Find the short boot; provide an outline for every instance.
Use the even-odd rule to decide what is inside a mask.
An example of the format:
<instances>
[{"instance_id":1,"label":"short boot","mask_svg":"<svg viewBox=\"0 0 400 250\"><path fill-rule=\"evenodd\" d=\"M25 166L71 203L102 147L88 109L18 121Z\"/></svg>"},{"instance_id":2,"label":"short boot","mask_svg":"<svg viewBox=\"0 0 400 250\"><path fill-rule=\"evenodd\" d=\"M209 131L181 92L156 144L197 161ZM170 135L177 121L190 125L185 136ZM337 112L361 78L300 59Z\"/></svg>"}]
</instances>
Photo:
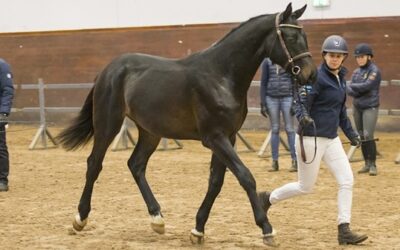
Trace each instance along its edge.
<instances>
[{"instance_id":1,"label":"short boot","mask_svg":"<svg viewBox=\"0 0 400 250\"><path fill-rule=\"evenodd\" d=\"M297 160L292 160L292 164L290 170L289 168L289 172L297 172L298 165L297 164Z\"/></svg>"},{"instance_id":2,"label":"short boot","mask_svg":"<svg viewBox=\"0 0 400 250\"><path fill-rule=\"evenodd\" d=\"M274 172L279 171L279 164L277 160L273 160L272 165L270 170L267 171L271 172Z\"/></svg>"},{"instance_id":3,"label":"short boot","mask_svg":"<svg viewBox=\"0 0 400 250\"><path fill-rule=\"evenodd\" d=\"M376 176L377 174L377 170L375 162L371 161L370 164L369 171L369 175L372 176Z\"/></svg>"},{"instance_id":4,"label":"short boot","mask_svg":"<svg viewBox=\"0 0 400 250\"><path fill-rule=\"evenodd\" d=\"M258 198L263 209L266 214L267 214L268 211L271 205L270 200L269 202L270 193L266 192L262 192L258 193Z\"/></svg>"},{"instance_id":5,"label":"short boot","mask_svg":"<svg viewBox=\"0 0 400 250\"><path fill-rule=\"evenodd\" d=\"M355 245L360 243L364 241L368 238L368 236L364 234L362 235L354 233L350 230L349 223L343 223L338 226L338 239L339 245Z\"/></svg>"},{"instance_id":6,"label":"short boot","mask_svg":"<svg viewBox=\"0 0 400 250\"><path fill-rule=\"evenodd\" d=\"M363 168L361 168L358 172L359 174L368 173L370 170L370 162L369 160L365 160L365 164Z\"/></svg>"}]
</instances>

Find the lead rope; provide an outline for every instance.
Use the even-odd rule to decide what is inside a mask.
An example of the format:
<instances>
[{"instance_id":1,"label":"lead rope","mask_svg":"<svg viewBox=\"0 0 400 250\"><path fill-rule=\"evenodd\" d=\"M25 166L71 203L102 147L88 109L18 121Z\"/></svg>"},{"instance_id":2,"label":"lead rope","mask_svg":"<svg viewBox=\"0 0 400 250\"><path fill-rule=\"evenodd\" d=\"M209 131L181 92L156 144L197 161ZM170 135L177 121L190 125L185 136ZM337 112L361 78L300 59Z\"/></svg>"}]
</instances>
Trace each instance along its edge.
<instances>
[{"instance_id":1,"label":"lead rope","mask_svg":"<svg viewBox=\"0 0 400 250\"><path fill-rule=\"evenodd\" d=\"M306 164L311 164L315 159L316 158L317 146L316 126L314 121L312 122L314 133L314 154L312 160L309 162L307 162L307 159L304 147L303 136L304 130L303 126L300 125L300 129L299 134L300 146L302 161ZM299 88L297 77L295 74L293 78L295 87L298 90ZM298 91L297 91L295 91L295 97L299 103L300 106L300 99Z\"/></svg>"}]
</instances>

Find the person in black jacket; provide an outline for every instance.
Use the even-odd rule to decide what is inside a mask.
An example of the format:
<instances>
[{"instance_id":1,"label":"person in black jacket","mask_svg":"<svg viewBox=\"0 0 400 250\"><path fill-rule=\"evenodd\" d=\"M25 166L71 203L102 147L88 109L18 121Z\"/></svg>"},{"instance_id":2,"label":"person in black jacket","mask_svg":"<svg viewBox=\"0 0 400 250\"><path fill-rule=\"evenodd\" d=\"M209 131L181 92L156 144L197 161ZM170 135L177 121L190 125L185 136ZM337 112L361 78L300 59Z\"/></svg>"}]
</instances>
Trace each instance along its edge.
<instances>
[{"instance_id":1,"label":"person in black jacket","mask_svg":"<svg viewBox=\"0 0 400 250\"><path fill-rule=\"evenodd\" d=\"M363 168L358 171L358 173L368 173L372 176L377 176L376 159L376 144L374 138L374 133L378 117L379 105L379 93L381 78L381 74L379 69L371 60L373 56L372 48L367 43L361 43L356 46L354 53L357 63L359 67L353 71L351 82L347 87L347 93L354 98L353 101L353 115L355 124L363 142L361 146L365 164Z\"/></svg>"},{"instance_id":2,"label":"person in black jacket","mask_svg":"<svg viewBox=\"0 0 400 250\"><path fill-rule=\"evenodd\" d=\"M6 126L8 123L8 117L10 113L14 94L14 90L13 86L11 69L7 62L0 58L0 191L8 191L9 160L9 155L6 140Z\"/></svg>"},{"instance_id":3,"label":"person in black jacket","mask_svg":"<svg viewBox=\"0 0 400 250\"><path fill-rule=\"evenodd\" d=\"M299 129L295 144L298 157L298 181L286 184L274 190L270 193L266 192L259 193L259 199L266 213L271 205L288 198L311 193L316 183L321 161L323 161L338 183L338 215L337 219L338 229L338 241L339 245L358 244L368 239L367 235L361 235L353 232L350 228L353 188L353 172L337 132L339 126L353 146L359 146L361 142L359 135L353 129L346 112L346 82L344 78L346 70L342 65L348 54L347 42L340 36L333 35L326 38L322 46L322 53L323 61L318 70L318 74L316 83L301 89L299 100L296 100L296 116L299 120ZM302 150L306 157L300 157ZM315 129L311 123L315 122Z\"/></svg>"},{"instance_id":4,"label":"person in black jacket","mask_svg":"<svg viewBox=\"0 0 400 250\"><path fill-rule=\"evenodd\" d=\"M295 140L295 134L293 114L293 84L291 75L278 65L272 63L270 59L265 58L261 66L260 101L261 99L261 114L265 117L269 117L271 125L271 142L272 166L270 172L279 170L279 164L278 160L279 156L279 148L280 138L279 134L280 130L280 114L282 113L292 161L290 172L297 172L297 161L294 144Z\"/></svg>"}]
</instances>

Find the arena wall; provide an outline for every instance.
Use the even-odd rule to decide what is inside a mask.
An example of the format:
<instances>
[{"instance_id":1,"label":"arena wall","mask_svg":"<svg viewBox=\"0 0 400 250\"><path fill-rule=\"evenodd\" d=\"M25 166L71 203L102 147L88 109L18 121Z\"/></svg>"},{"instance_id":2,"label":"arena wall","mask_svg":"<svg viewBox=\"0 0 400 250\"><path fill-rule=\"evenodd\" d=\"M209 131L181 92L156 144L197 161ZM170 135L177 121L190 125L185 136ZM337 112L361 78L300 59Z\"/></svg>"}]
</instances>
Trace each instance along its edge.
<instances>
[{"instance_id":1,"label":"arena wall","mask_svg":"<svg viewBox=\"0 0 400 250\"><path fill-rule=\"evenodd\" d=\"M152 54L172 58L181 58L204 49L220 39L239 23L226 23L219 24L171 26L86 30L70 31L46 32L7 33L0 34L0 56L9 62L13 69L15 84L37 83L39 77L46 83L90 83L108 62L119 55L128 52L136 52ZM320 53L320 47L325 37L332 34L338 34L344 36L348 42L351 51L358 42L369 42L374 49L375 55L374 60L381 69L383 81L381 89L381 104L382 114L399 115L400 105L398 98L400 94L400 73L397 68L400 60L400 35L397 31L400 16L388 17L307 20L301 21L307 34L309 47L317 64L321 62ZM74 107L81 106L88 91L87 89L78 90L46 91L46 107ZM38 105L37 91L17 88L14 106L16 111L25 107L34 107ZM259 105L258 86L256 82L249 90L249 103L250 111L256 111ZM12 115L17 120L36 119L36 114L24 114L19 111ZM345 64L351 73L356 66L355 61L351 55ZM56 119L68 118L66 114L48 114ZM260 75L258 71L255 77L255 81L259 80Z\"/></svg>"}]
</instances>

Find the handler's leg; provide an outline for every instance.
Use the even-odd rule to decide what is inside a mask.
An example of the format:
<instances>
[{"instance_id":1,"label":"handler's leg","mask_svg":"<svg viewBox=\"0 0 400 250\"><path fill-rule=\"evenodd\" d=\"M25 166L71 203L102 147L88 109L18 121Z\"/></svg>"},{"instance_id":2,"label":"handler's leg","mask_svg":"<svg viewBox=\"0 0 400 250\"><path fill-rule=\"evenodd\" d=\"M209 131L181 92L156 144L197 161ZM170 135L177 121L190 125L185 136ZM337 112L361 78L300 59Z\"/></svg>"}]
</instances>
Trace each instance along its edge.
<instances>
[{"instance_id":1,"label":"handler's leg","mask_svg":"<svg viewBox=\"0 0 400 250\"><path fill-rule=\"evenodd\" d=\"M280 201L299 195L311 193L314 186L316 182L320 166L320 162L324 152L327 139L323 138L317 138L317 150L316 155L314 161L309 164L305 163L301 157L298 160L298 181L296 182L289 183L272 191L269 198L270 203L274 204ZM311 160L314 155L314 149L315 145L314 141L314 137L304 137L303 140L307 159ZM295 143L296 145L296 151L297 155L300 155L300 146L299 137L297 134Z\"/></svg>"},{"instance_id":2,"label":"handler's leg","mask_svg":"<svg viewBox=\"0 0 400 250\"><path fill-rule=\"evenodd\" d=\"M360 243L369 237L366 235L360 235L351 231L349 226L351 218L353 178L353 175L351 167L339 137L335 137L327 148L326 152L323 159L329 169L336 179L339 187L338 194L338 241L340 245L352 244L356 244Z\"/></svg>"}]
</instances>

